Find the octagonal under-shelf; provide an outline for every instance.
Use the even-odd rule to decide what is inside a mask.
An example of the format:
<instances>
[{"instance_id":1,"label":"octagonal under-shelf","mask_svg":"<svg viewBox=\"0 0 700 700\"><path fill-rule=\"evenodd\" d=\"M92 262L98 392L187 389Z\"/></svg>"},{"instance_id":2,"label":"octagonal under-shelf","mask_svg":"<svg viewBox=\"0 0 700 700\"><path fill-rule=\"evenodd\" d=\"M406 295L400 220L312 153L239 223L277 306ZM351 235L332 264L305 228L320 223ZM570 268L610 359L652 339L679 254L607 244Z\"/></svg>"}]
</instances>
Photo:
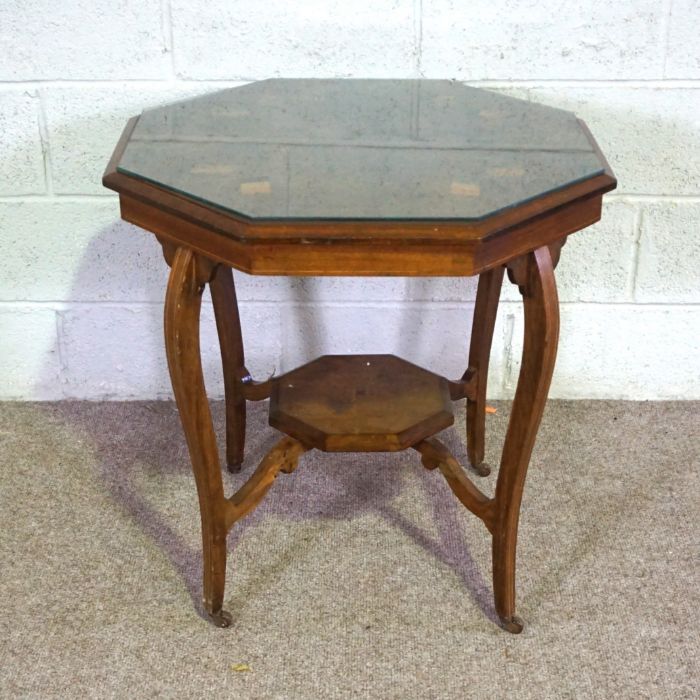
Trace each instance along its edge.
<instances>
[{"instance_id":1,"label":"octagonal under-shelf","mask_svg":"<svg viewBox=\"0 0 700 700\"><path fill-rule=\"evenodd\" d=\"M454 421L447 379L392 355L327 355L293 370L277 379L271 396L269 421L272 426L310 446L327 452L394 451L405 449L451 425Z\"/></svg>"}]
</instances>

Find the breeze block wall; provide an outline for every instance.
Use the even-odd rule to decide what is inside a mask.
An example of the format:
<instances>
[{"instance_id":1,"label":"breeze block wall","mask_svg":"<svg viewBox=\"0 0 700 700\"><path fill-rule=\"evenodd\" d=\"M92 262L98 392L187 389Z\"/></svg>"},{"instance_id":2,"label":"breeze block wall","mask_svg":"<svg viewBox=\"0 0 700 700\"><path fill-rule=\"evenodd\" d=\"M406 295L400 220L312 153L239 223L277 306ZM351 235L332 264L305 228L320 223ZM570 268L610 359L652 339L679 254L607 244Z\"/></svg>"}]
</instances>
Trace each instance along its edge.
<instances>
[{"instance_id":1,"label":"breeze block wall","mask_svg":"<svg viewBox=\"0 0 700 700\"><path fill-rule=\"evenodd\" d=\"M133 399L171 396L162 341L162 306L167 270L153 236L119 221L117 197L100 186L101 175L127 118L145 108L266 77L348 77L447 78L577 112L589 125L619 177L619 190L607 196L602 223L570 237L557 272L562 306L561 345L551 396L641 399L700 398L700 3L696 0L637 0L633 2L478 0L330 0L322 1L194 0L2 0L0 10L0 399ZM249 368L259 376L282 371L324 352L393 352L456 378L465 367L475 280L460 279L325 279L255 278L237 274ZM510 397L514 389L521 350L522 318L517 291L507 284L493 347L491 397ZM211 396L222 395L217 342L209 303L203 310L202 341Z\"/></svg>"}]
</instances>

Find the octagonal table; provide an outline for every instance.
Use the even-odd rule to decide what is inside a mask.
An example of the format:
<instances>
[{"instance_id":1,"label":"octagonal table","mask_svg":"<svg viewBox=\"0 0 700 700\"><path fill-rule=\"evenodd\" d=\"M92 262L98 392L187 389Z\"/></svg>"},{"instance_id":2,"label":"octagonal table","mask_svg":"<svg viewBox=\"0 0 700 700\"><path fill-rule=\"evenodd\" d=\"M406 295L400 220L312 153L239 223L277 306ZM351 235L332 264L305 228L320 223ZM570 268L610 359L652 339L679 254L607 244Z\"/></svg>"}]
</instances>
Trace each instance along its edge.
<instances>
[{"instance_id":1,"label":"octagonal table","mask_svg":"<svg viewBox=\"0 0 700 700\"><path fill-rule=\"evenodd\" d=\"M228 627L232 617L223 609L227 534L232 525L256 506L280 472L292 472L305 451L376 451L417 450L426 469L439 469L457 498L482 521L491 535L495 608L505 630L520 632L524 623L515 615L515 571L518 522L524 482L553 371L559 331L559 313L554 271L566 236L599 220L603 194L615 188L616 180L588 130L573 114L448 81L416 80L267 80L149 110L129 121L105 173L103 184L119 193L122 218L156 234L171 270L165 301L165 342L171 379L195 475L203 526L203 605L215 624ZM255 382L246 369L232 269L263 275L332 275L479 276L467 366L463 376L452 381L391 355L323 357L281 376ZM475 474L489 474L484 458L486 376L501 286L505 270L523 295L524 343L521 367L493 497L484 494L434 434L453 423L452 402L467 398L466 451ZM270 423L285 434L236 493L226 498L202 372L199 343L200 303L206 284L211 291L224 366L227 468L237 472L243 461L247 402L270 398Z\"/></svg>"}]
</instances>

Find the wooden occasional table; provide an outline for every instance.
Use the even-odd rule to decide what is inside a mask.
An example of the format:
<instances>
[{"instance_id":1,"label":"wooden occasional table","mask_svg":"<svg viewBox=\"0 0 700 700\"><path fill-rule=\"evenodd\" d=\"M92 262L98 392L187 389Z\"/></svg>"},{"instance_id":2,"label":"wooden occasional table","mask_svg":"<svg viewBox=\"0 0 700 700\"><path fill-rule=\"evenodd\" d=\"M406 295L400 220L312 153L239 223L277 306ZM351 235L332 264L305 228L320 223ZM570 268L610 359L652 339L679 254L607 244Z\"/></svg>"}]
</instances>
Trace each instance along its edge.
<instances>
[{"instance_id":1,"label":"wooden occasional table","mask_svg":"<svg viewBox=\"0 0 700 700\"><path fill-rule=\"evenodd\" d=\"M187 441L199 497L203 542L203 601L213 623L226 628L232 618L223 608L227 532L259 503L280 472L293 472L303 452L313 449L336 452L417 450L426 469L438 469L463 505L481 519L492 537L494 605L505 630L520 633L524 624L515 614L516 541L522 492L555 361L560 324L554 272L566 236L599 220L603 194L615 188L617 182L586 126L572 114L447 81L267 80L154 109L130 120L105 172L104 185L119 192L122 218L156 234L171 270L165 301L165 343L172 384ZM479 276L467 369L461 378L452 381L391 355L322 357L281 376L255 382L246 369L232 268L260 275L427 276ZM476 475L490 473L483 463L487 367L504 271L522 293L525 326L522 362L493 499L482 493L435 434L453 423L452 402L467 398L467 456ZM225 495L200 358L199 322L202 293L210 285L224 368L228 470L239 471L243 458L247 401L270 399L270 423L284 435L235 494Z\"/></svg>"}]
</instances>

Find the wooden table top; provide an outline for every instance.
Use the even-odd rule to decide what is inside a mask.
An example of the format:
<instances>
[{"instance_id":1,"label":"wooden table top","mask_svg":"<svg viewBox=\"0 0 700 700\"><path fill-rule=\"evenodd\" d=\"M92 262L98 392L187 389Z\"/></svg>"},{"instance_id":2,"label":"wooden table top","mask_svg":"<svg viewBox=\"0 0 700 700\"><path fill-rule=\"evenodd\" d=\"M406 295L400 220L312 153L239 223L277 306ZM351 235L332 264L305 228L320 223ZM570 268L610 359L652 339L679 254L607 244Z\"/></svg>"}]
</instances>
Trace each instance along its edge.
<instances>
[{"instance_id":1,"label":"wooden table top","mask_svg":"<svg viewBox=\"0 0 700 700\"><path fill-rule=\"evenodd\" d=\"M181 243L232 267L258 274L433 275L472 275L599 220L602 195L616 186L615 178L586 126L571 113L446 80L275 80L257 82L149 110L129 122L104 175L104 185L120 193L122 217L176 243Z\"/></svg>"}]
</instances>

